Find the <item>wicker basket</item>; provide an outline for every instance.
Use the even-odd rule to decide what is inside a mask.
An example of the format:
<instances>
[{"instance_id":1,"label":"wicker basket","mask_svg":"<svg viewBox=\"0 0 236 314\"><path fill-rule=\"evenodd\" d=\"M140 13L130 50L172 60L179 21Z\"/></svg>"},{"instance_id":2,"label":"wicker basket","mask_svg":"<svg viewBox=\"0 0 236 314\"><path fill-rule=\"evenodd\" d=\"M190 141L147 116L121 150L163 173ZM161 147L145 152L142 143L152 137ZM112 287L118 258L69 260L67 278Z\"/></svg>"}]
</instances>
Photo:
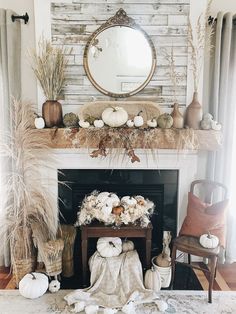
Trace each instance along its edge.
<instances>
[{"instance_id":1,"label":"wicker basket","mask_svg":"<svg viewBox=\"0 0 236 314\"><path fill-rule=\"evenodd\" d=\"M61 237L64 241L64 247L62 257L62 275L65 277L72 277L74 274L74 261L73 257L74 253L74 245L76 234L76 228L72 225L61 225L61 229L60 231Z\"/></svg>"},{"instance_id":2,"label":"wicker basket","mask_svg":"<svg viewBox=\"0 0 236 314\"><path fill-rule=\"evenodd\" d=\"M49 276L54 276L59 275L62 271L62 254L64 246L64 241L61 239L57 239L55 240L51 240L43 244L43 253L42 255L43 261L45 265L46 271Z\"/></svg>"}]
</instances>

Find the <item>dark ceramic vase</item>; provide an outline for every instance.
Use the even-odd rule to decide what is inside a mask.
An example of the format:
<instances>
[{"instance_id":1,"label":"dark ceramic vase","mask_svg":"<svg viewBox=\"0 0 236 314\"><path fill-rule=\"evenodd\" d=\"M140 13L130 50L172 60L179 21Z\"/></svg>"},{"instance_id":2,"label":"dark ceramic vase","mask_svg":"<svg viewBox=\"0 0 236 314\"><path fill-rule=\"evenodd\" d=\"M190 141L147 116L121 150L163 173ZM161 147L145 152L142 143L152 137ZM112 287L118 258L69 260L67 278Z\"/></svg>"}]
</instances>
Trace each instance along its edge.
<instances>
[{"instance_id":1,"label":"dark ceramic vase","mask_svg":"<svg viewBox=\"0 0 236 314\"><path fill-rule=\"evenodd\" d=\"M54 100L47 100L44 104L43 102L42 111L42 115L45 121L45 123L46 127L50 128L56 126L58 127L62 125L62 107L60 103L58 101Z\"/></svg>"}]
</instances>

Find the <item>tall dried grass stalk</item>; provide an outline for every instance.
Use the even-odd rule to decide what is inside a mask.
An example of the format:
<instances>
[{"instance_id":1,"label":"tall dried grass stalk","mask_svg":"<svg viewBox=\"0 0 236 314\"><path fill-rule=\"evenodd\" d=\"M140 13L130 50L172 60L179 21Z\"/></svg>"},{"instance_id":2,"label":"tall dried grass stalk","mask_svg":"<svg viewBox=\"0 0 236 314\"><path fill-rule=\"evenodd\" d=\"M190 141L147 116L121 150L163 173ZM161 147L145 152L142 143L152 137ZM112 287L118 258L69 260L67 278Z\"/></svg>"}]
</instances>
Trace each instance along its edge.
<instances>
[{"instance_id":1,"label":"tall dried grass stalk","mask_svg":"<svg viewBox=\"0 0 236 314\"><path fill-rule=\"evenodd\" d=\"M30 51L29 54L32 60L31 66L41 86L45 96L47 100L58 100L61 91L65 81L65 68L68 62L65 55L67 53L71 53L62 47L58 47L54 46L48 41L43 38L38 42L38 51L34 50Z\"/></svg>"},{"instance_id":2,"label":"tall dried grass stalk","mask_svg":"<svg viewBox=\"0 0 236 314\"><path fill-rule=\"evenodd\" d=\"M3 208L4 212L4 218L0 222L0 227L1 233L6 233L11 244L17 243L21 243L22 253L16 252L12 247L11 254L11 258L13 269L19 254L22 259L27 259L32 253L30 249L31 245L30 243L32 239L28 236L28 229L32 229L32 222L44 227L42 232L47 233L49 239L55 239L58 225L58 209L53 202L52 197L41 181L41 172L45 166L50 167L49 146L48 139L36 133L33 127L34 116L31 104L13 100L10 111L11 121L11 132L2 136L3 141L0 146L1 155L8 161L8 169L6 174L4 190L5 191ZM23 232L18 231L23 230Z\"/></svg>"},{"instance_id":3,"label":"tall dried grass stalk","mask_svg":"<svg viewBox=\"0 0 236 314\"><path fill-rule=\"evenodd\" d=\"M196 35L194 35L193 29L189 16L188 19L188 43L190 51L191 65L191 69L193 74L194 86L194 91L197 92L199 87L199 82L204 62L204 56L205 52L211 52L214 46L212 44L212 37L214 34L214 27L215 21L209 25L208 19L210 14L211 5L214 0L208 0L207 5L205 12L198 17L197 23L195 28L196 32Z\"/></svg>"}]
</instances>

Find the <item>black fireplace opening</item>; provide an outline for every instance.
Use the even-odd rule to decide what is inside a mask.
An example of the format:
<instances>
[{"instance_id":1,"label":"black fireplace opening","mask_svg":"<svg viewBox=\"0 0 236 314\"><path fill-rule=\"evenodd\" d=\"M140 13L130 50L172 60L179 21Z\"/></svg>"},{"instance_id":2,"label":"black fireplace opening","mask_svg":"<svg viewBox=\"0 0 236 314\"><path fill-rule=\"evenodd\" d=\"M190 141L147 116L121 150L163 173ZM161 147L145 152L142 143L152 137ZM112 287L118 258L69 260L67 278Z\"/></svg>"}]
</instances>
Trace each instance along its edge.
<instances>
[{"instance_id":1,"label":"black fireplace opening","mask_svg":"<svg viewBox=\"0 0 236 314\"><path fill-rule=\"evenodd\" d=\"M75 224L77 217L77 213L85 196L96 190L102 192L106 191L115 193L120 197L127 195L141 195L149 199L154 202L155 208L151 220L153 226L152 239L152 256L159 254L162 249L162 236L164 230L171 231L172 237L176 237L177 225L178 179L178 170L149 170L137 169L133 170L119 169L114 170L96 169L58 169L58 194L60 214L60 224ZM75 276L80 281L81 274L79 273L81 258L80 233L80 229L77 227L77 234L74 252ZM90 244L89 249L90 256L96 248L96 242ZM133 239L138 250L141 250L140 244ZM77 287L76 285L72 287L71 288Z\"/></svg>"}]
</instances>

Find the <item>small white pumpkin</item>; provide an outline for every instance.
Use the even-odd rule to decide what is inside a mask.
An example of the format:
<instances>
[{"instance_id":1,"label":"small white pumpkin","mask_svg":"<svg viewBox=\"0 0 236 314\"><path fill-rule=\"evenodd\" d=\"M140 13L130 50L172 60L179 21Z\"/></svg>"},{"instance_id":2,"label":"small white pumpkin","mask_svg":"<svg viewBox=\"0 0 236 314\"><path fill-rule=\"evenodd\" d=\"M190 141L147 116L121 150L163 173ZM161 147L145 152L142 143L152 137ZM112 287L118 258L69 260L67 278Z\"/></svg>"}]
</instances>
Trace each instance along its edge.
<instances>
[{"instance_id":1,"label":"small white pumpkin","mask_svg":"<svg viewBox=\"0 0 236 314\"><path fill-rule=\"evenodd\" d=\"M104 122L106 124L111 127L119 127L123 125L127 122L128 118L128 114L124 108L120 107L109 107L104 110L102 114L102 119Z\"/></svg>"},{"instance_id":2,"label":"small white pumpkin","mask_svg":"<svg viewBox=\"0 0 236 314\"><path fill-rule=\"evenodd\" d=\"M167 129L172 127L173 123L173 119L171 115L167 113L163 113L165 114L162 114L158 117L157 122L160 128Z\"/></svg>"},{"instance_id":3,"label":"small white pumpkin","mask_svg":"<svg viewBox=\"0 0 236 314\"><path fill-rule=\"evenodd\" d=\"M102 192L98 194L97 198L97 202L101 203L110 207L114 207L119 205L120 201L119 197L114 193L104 192Z\"/></svg>"},{"instance_id":4,"label":"small white pumpkin","mask_svg":"<svg viewBox=\"0 0 236 314\"><path fill-rule=\"evenodd\" d=\"M33 272L28 274L27 274L23 277L19 283L19 291L22 296L26 298L33 299L37 298L41 296L47 291L48 287L48 278L45 274Z\"/></svg>"},{"instance_id":5,"label":"small white pumpkin","mask_svg":"<svg viewBox=\"0 0 236 314\"><path fill-rule=\"evenodd\" d=\"M83 128L89 128L90 127L90 123L88 121L80 120L79 122L79 126Z\"/></svg>"},{"instance_id":6,"label":"small white pumpkin","mask_svg":"<svg viewBox=\"0 0 236 314\"><path fill-rule=\"evenodd\" d=\"M211 234L210 233L209 231L208 234L205 234L201 235L199 241L201 245L205 248L213 249L217 247L219 243L219 241L218 237L215 236Z\"/></svg>"},{"instance_id":7,"label":"small white pumpkin","mask_svg":"<svg viewBox=\"0 0 236 314\"><path fill-rule=\"evenodd\" d=\"M133 241L125 239L122 243L122 252L125 253L131 251L135 250L134 249L134 245Z\"/></svg>"},{"instance_id":8,"label":"small white pumpkin","mask_svg":"<svg viewBox=\"0 0 236 314\"><path fill-rule=\"evenodd\" d=\"M132 127L134 127L134 120L129 119L126 124L127 124L127 126L131 128Z\"/></svg>"},{"instance_id":9,"label":"small white pumpkin","mask_svg":"<svg viewBox=\"0 0 236 314\"><path fill-rule=\"evenodd\" d=\"M35 127L38 129L43 129L45 126L45 122L43 118L44 117L42 117L39 115L35 113L36 117L34 121Z\"/></svg>"},{"instance_id":10,"label":"small white pumpkin","mask_svg":"<svg viewBox=\"0 0 236 314\"><path fill-rule=\"evenodd\" d=\"M102 237L98 239L97 244L97 250L102 257L111 257L118 256L121 254L122 250L122 242L120 238L116 237Z\"/></svg>"},{"instance_id":11,"label":"small white pumpkin","mask_svg":"<svg viewBox=\"0 0 236 314\"><path fill-rule=\"evenodd\" d=\"M57 280L52 280L49 284L49 291L52 293L54 293L60 290L60 282Z\"/></svg>"},{"instance_id":12,"label":"small white pumpkin","mask_svg":"<svg viewBox=\"0 0 236 314\"><path fill-rule=\"evenodd\" d=\"M131 207L136 205L137 203L136 199L131 196L125 196L121 198L121 203L127 205L127 206L131 206Z\"/></svg>"},{"instance_id":13,"label":"small white pumpkin","mask_svg":"<svg viewBox=\"0 0 236 314\"><path fill-rule=\"evenodd\" d=\"M98 128L102 128L104 125L104 121L100 119L96 119L95 121L94 119L94 126Z\"/></svg>"},{"instance_id":14,"label":"small white pumpkin","mask_svg":"<svg viewBox=\"0 0 236 314\"><path fill-rule=\"evenodd\" d=\"M159 292L161 288L161 277L158 271L156 269L155 271L153 267L152 268L146 271L144 281L145 288L148 289L153 290L155 292Z\"/></svg>"},{"instance_id":15,"label":"small white pumpkin","mask_svg":"<svg viewBox=\"0 0 236 314\"><path fill-rule=\"evenodd\" d=\"M222 127L222 125L216 121L212 120L211 123L211 128L216 131L220 131Z\"/></svg>"},{"instance_id":16,"label":"small white pumpkin","mask_svg":"<svg viewBox=\"0 0 236 314\"><path fill-rule=\"evenodd\" d=\"M156 128L157 126L157 120L155 118L151 118L153 119L147 120L147 125L152 128Z\"/></svg>"},{"instance_id":17,"label":"small white pumpkin","mask_svg":"<svg viewBox=\"0 0 236 314\"><path fill-rule=\"evenodd\" d=\"M141 127L144 123L143 117L140 115L142 112L141 110L137 115L137 116L134 117L134 123L135 127Z\"/></svg>"}]
</instances>

